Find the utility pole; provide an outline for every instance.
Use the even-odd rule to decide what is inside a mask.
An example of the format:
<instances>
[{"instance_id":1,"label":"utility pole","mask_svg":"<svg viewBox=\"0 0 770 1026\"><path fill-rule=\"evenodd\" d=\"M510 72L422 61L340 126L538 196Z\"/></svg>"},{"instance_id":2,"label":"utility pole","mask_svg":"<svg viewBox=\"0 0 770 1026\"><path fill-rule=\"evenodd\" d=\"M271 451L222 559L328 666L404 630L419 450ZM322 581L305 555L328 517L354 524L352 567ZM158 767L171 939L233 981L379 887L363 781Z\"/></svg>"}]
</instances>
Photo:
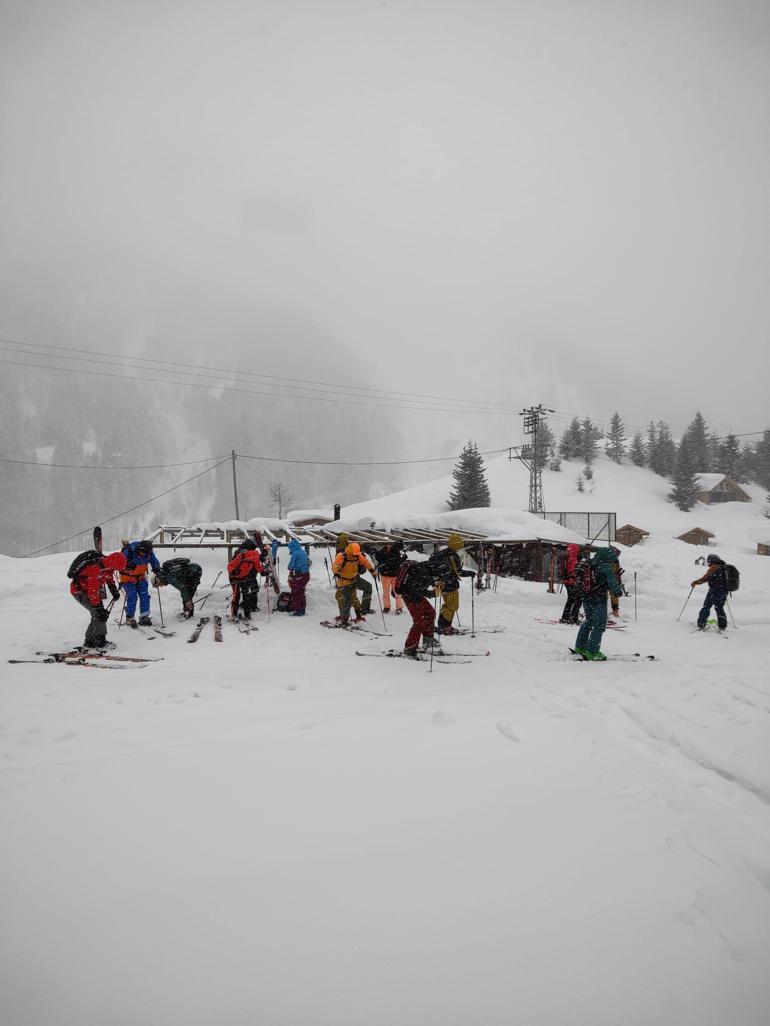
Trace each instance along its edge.
<instances>
[{"instance_id":1,"label":"utility pole","mask_svg":"<svg viewBox=\"0 0 770 1026\"><path fill-rule=\"evenodd\" d=\"M532 437L530 460L523 460L528 467L530 476L529 485L529 512L534 513L544 512L544 499L542 481L542 464L538 447L538 437L541 425L546 420L547 413L555 411L543 407L541 403L537 406L523 409L519 415L524 417L523 426L524 434Z\"/></svg>"},{"instance_id":2,"label":"utility pole","mask_svg":"<svg viewBox=\"0 0 770 1026\"><path fill-rule=\"evenodd\" d=\"M239 504L237 487L236 466L236 455L233 449L231 452L232 466L233 486L235 513L235 519L240 520Z\"/></svg>"}]
</instances>

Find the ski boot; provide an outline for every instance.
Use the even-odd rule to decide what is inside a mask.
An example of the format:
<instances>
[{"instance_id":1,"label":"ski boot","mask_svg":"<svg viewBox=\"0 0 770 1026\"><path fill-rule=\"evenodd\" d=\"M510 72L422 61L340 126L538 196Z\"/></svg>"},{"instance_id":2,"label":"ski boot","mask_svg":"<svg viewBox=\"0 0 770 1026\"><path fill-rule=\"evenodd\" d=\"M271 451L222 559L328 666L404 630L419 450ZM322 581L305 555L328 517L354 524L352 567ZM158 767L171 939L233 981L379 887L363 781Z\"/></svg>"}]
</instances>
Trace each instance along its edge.
<instances>
[{"instance_id":1,"label":"ski boot","mask_svg":"<svg viewBox=\"0 0 770 1026\"><path fill-rule=\"evenodd\" d=\"M420 657L417 648L412 648L406 649L406 647L403 651L403 658L419 661Z\"/></svg>"},{"instance_id":2,"label":"ski boot","mask_svg":"<svg viewBox=\"0 0 770 1026\"><path fill-rule=\"evenodd\" d=\"M395 615L400 615L403 613L403 609L399 608L396 608L395 613Z\"/></svg>"},{"instance_id":3,"label":"ski boot","mask_svg":"<svg viewBox=\"0 0 770 1026\"><path fill-rule=\"evenodd\" d=\"M136 618L132 616L126 618L126 623L129 627L133 629L137 629L137 623Z\"/></svg>"},{"instance_id":4,"label":"ski boot","mask_svg":"<svg viewBox=\"0 0 770 1026\"><path fill-rule=\"evenodd\" d=\"M590 661L607 661L607 657L604 653L600 652L594 653L585 653L584 658Z\"/></svg>"},{"instance_id":5,"label":"ski boot","mask_svg":"<svg viewBox=\"0 0 770 1026\"><path fill-rule=\"evenodd\" d=\"M152 626L152 618L148 615L143 615L139 617L138 626Z\"/></svg>"},{"instance_id":6,"label":"ski boot","mask_svg":"<svg viewBox=\"0 0 770 1026\"><path fill-rule=\"evenodd\" d=\"M366 616L360 613L357 613L354 619L354 623L362 623L366 622Z\"/></svg>"},{"instance_id":7,"label":"ski boot","mask_svg":"<svg viewBox=\"0 0 770 1026\"><path fill-rule=\"evenodd\" d=\"M422 650L429 653L432 649L435 655L442 654L441 643L434 637L424 637L422 643Z\"/></svg>"}]
</instances>

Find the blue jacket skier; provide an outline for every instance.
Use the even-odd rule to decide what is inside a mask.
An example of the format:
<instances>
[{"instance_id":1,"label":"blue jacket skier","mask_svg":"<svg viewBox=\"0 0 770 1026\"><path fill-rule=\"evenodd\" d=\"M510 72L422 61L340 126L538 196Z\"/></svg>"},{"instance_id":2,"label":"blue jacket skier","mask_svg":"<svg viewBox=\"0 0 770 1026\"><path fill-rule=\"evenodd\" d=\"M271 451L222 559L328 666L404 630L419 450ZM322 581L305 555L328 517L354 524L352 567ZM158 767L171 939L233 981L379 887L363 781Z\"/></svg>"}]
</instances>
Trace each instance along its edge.
<instances>
[{"instance_id":1,"label":"blue jacket skier","mask_svg":"<svg viewBox=\"0 0 770 1026\"><path fill-rule=\"evenodd\" d=\"M288 545L290 556L288 567L288 580L292 598L292 611L294 616L305 616L306 606L305 590L310 578L308 557L300 542L296 539L292 539Z\"/></svg>"},{"instance_id":2,"label":"blue jacket skier","mask_svg":"<svg viewBox=\"0 0 770 1026\"><path fill-rule=\"evenodd\" d=\"M161 567L154 553L152 543L149 539L124 543L122 552L126 559L126 569L120 573L120 583L126 598L125 606L126 620L129 626L136 628L135 611L138 599L140 608L139 625L151 626L150 611L150 598L147 578L148 564L156 574Z\"/></svg>"}]
</instances>

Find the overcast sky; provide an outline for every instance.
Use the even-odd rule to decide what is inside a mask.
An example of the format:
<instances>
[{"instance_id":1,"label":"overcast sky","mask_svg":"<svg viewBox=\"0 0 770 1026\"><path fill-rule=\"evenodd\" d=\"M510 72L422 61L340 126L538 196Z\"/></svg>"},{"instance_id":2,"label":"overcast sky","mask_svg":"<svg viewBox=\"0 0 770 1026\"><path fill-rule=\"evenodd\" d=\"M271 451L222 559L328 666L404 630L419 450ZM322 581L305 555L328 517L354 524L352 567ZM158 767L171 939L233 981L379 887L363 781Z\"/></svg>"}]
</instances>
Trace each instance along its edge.
<instances>
[{"instance_id":1,"label":"overcast sky","mask_svg":"<svg viewBox=\"0 0 770 1026\"><path fill-rule=\"evenodd\" d=\"M11 337L113 348L151 344L156 355L192 352L197 361L244 349L265 368L301 373L306 351L346 382L452 395L467 394L606 417L617 407L633 427L647 417L667 418L678 431L699 405L717 430L756 431L768 425L770 6L766 0L457 0L227 2L0 0L0 330ZM284 320L300 327L294 345L270 350L258 328ZM492 445L505 425L475 417L452 427ZM427 431L443 436L446 416L433 414Z\"/></svg>"}]
</instances>

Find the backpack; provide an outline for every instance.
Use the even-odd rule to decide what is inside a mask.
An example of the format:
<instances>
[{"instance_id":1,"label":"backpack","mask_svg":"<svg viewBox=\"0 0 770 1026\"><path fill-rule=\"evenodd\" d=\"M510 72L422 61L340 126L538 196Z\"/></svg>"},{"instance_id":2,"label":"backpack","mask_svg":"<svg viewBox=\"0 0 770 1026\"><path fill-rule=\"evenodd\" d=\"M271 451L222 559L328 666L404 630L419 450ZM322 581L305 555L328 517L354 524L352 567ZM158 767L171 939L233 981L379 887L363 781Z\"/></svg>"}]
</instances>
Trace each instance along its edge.
<instances>
[{"instance_id":1,"label":"backpack","mask_svg":"<svg viewBox=\"0 0 770 1026\"><path fill-rule=\"evenodd\" d=\"M430 560L422 562L406 560L400 567L394 581L393 590L397 596L402 596L408 583L423 584L429 587L433 584L436 576Z\"/></svg>"},{"instance_id":2,"label":"backpack","mask_svg":"<svg viewBox=\"0 0 770 1026\"><path fill-rule=\"evenodd\" d=\"M278 596L276 604L276 610L280 612L292 612L292 596L290 592L281 592Z\"/></svg>"},{"instance_id":3,"label":"backpack","mask_svg":"<svg viewBox=\"0 0 770 1026\"><path fill-rule=\"evenodd\" d=\"M90 565L99 564L103 554L94 549L82 552L73 560L67 572L67 578L75 580L84 569Z\"/></svg>"},{"instance_id":4,"label":"backpack","mask_svg":"<svg viewBox=\"0 0 770 1026\"><path fill-rule=\"evenodd\" d=\"M406 560L399 569L393 584L393 590L398 597L402 595L407 576L411 568L417 564L414 561Z\"/></svg>"},{"instance_id":5,"label":"backpack","mask_svg":"<svg viewBox=\"0 0 770 1026\"><path fill-rule=\"evenodd\" d=\"M739 590L740 584L740 574L735 565L725 564L722 568L726 589L731 593Z\"/></svg>"},{"instance_id":6,"label":"backpack","mask_svg":"<svg viewBox=\"0 0 770 1026\"><path fill-rule=\"evenodd\" d=\"M185 566L190 564L190 559L186 557L175 557L163 563L161 570L162 573L172 573L181 569Z\"/></svg>"},{"instance_id":7,"label":"backpack","mask_svg":"<svg viewBox=\"0 0 770 1026\"><path fill-rule=\"evenodd\" d=\"M597 590L598 584L594 567L587 560L579 562L575 570L575 584L579 591L584 595L590 595Z\"/></svg>"}]
</instances>

